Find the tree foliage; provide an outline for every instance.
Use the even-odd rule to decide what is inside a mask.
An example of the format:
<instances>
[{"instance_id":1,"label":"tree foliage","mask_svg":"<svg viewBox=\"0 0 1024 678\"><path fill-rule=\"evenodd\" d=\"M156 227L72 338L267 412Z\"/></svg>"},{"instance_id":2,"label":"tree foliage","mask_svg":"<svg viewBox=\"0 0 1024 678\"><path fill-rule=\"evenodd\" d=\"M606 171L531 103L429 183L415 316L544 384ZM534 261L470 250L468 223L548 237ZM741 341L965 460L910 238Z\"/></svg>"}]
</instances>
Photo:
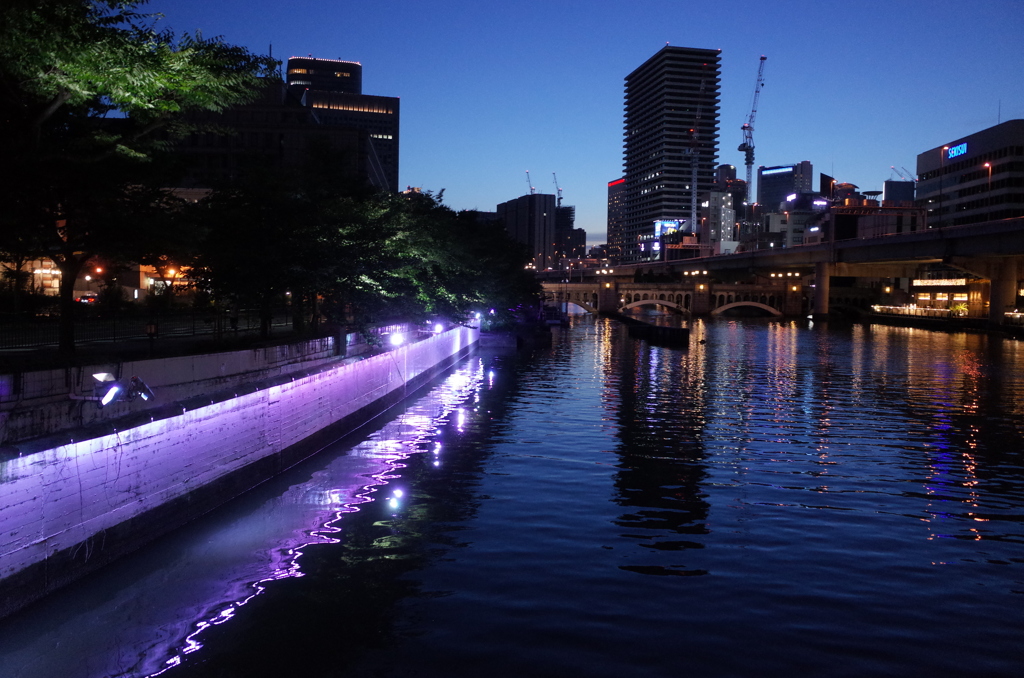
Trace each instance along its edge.
<instances>
[{"instance_id":1,"label":"tree foliage","mask_svg":"<svg viewBox=\"0 0 1024 678\"><path fill-rule=\"evenodd\" d=\"M179 37L157 28L157 16L140 13L140 1L96 0L7 0L0 8L0 143L4 159L0 188L5 209L0 217L0 251L12 256L49 256L61 270L61 349L73 351L73 285L82 267L98 255L114 257L133 237L124 228L145 229L145 205L136 200L139 186L161 186L156 163L149 162L169 140L189 131L188 112L215 111L256 98L258 81L275 67L274 61L218 39L189 34Z\"/></svg>"},{"instance_id":2,"label":"tree foliage","mask_svg":"<svg viewBox=\"0 0 1024 678\"><path fill-rule=\"evenodd\" d=\"M196 207L194 217L206 235L200 246L193 278L223 303L253 304L269 313L272 300L289 292L299 327L316 317L358 324L398 319L413 322L435 316L462 321L473 311L495 308L503 312L535 297L540 288L525 268L526 250L510 240L500 225L479 223L473 212L454 213L432 194L417 194L411 198L318 180L324 173L317 171L293 178L255 173L215 192Z\"/></svg>"},{"instance_id":3,"label":"tree foliage","mask_svg":"<svg viewBox=\"0 0 1024 678\"><path fill-rule=\"evenodd\" d=\"M161 187L177 185L160 156L176 138L210 125L209 115L256 99L263 78L275 77L277 62L215 38L187 34L179 37L158 28L158 17L140 12L141 0L6 0L0 7L0 148L3 152L0 223L0 258L16 262L47 256L61 269L61 349L74 350L73 289L80 272L94 260L143 263L160 269L191 267L193 282L224 305L255 305L263 310L266 329L272 302L290 293L297 326L320 316L357 323L438 316L459 320L475 309L508 309L536 292L536 284L524 270L526 254L495 224L479 223L471 213L455 213L433 195L398 196L369 190L338 174L336 160L312 152L307 172L247 172L233 184L222 186L198 205L186 204Z\"/></svg>"}]
</instances>

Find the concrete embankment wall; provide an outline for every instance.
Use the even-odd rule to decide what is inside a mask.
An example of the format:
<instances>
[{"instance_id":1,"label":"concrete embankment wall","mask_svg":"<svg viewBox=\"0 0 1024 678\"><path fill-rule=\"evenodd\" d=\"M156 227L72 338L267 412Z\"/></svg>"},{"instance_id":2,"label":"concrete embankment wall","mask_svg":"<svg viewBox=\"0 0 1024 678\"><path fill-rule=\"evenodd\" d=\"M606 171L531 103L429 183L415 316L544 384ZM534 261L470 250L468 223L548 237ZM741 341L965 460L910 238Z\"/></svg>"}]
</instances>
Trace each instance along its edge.
<instances>
[{"instance_id":1,"label":"concrete embankment wall","mask_svg":"<svg viewBox=\"0 0 1024 678\"><path fill-rule=\"evenodd\" d=\"M336 361L339 353L333 336L283 345L228 352L116 363L99 363L87 366L0 375L0 445L8 445L70 429L100 424L153 408L161 402L173 401L274 377L300 369L310 369ZM140 401L114 403L102 409L84 398L92 395L96 382L91 375L106 371L123 380L138 375L158 396L157 403Z\"/></svg>"},{"instance_id":2,"label":"concrete embankment wall","mask_svg":"<svg viewBox=\"0 0 1024 678\"><path fill-rule=\"evenodd\" d=\"M323 446L396 403L465 354L478 340L478 330L460 327L415 343L347 364L334 363L312 373L281 377L242 388L183 400L135 415L145 421L78 440L68 431L58 446L37 441L6 448L0 458L0 617L7 614L218 506L316 452Z\"/></svg>"}]
</instances>

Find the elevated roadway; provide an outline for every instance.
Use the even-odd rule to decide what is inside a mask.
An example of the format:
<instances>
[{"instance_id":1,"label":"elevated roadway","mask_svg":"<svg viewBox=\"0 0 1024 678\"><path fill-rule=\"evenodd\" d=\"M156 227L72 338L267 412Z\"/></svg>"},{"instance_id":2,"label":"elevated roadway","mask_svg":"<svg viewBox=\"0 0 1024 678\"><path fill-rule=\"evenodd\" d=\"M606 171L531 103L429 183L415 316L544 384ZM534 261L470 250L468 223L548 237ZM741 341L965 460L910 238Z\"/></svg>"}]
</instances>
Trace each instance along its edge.
<instances>
[{"instance_id":1,"label":"elevated roadway","mask_svg":"<svg viewBox=\"0 0 1024 678\"><path fill-rule=\"evenodd\" d=\"M591 308L600 309L643 301L656 302L659 295L692 313L709 313L721 306L722 284L734 284L754 278L763 290L748 290L746 300L767 305L787 315L802 312L793 297L813 294L813 311L823 314L829 311L830 277L835 276L875 277L880 278L917 277L923 265L942 263L989 282L988 316L991 323L1002 324L1004 313L1013 309L1019 288L1019 279L1024 270L1024 217L959 226L953 226L871 238L830 241L817 244L663 262L655 262L615 267L611 273L590 270L573 273L571 284L585 285L586 290L576 290ZM646 282L672 286L673 290L645 291L648 298L637 299L623 287ZM556 299L569 293L558 294L558 281L564 280L567 273L551 271L539 274L547 289ZM732 304L744 301L743 295L733 295ZM774 291L774 304L766 302ZM769 278L772 271L782 279Z\"/></svg>"}]
</instances>

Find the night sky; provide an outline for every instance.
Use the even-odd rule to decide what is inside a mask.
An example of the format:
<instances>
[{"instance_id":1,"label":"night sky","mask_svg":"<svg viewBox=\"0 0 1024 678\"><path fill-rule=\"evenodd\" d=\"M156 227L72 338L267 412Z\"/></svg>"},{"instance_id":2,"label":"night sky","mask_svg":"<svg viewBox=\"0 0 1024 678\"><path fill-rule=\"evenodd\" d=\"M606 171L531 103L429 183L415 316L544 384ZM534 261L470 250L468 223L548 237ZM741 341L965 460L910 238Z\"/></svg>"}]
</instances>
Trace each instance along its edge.
<instances>
[{"instance_id":1,"label":"night sky","mask_svg":"<svg viewBox=\"0 0 1024 678\"><path fill-rule=\"evenodd\" d=\"M722 50L720 163L734 164L743 178L740 127L749 113L760 55L768 57L755 127L756 166L812 161L815 169L868 190L881 190L884 179L898 179L889 166L916 171L916 154L1009 119L1024 118L1024 3L1019 0L871 0L847 3L791 0L720 0L716 2L675 0L565 2L528 0L420 2L393 0L268 2L264 0L155 0L143 8L166 15L161 25L224 39L279 58L310 55L361 62L364 93L401 97L401 184L444 192L445 203L454 208L486 210L528 192L527 169L538 192L554 193L553 171L591 244L605 241L607 183L622 173L623 78L666 44Z\"/></svg>"}]
</instances>

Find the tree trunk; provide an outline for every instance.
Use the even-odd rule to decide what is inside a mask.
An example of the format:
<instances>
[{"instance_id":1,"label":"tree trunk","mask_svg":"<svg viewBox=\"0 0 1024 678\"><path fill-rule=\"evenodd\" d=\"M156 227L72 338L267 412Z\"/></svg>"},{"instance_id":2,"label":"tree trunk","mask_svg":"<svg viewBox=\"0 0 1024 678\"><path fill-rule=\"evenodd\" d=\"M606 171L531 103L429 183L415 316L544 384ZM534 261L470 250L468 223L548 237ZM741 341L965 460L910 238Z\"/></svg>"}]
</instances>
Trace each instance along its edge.
<instances>
[{"instance_id":1,"label":"tree trunk","mask_svg":"<svg viewBox=\"0 0 1024 678\"><path fill-rule=\"evenodd\" d=\"M303 332L306 327L306 294L302 291L297 289L292 292L291 298L292 324L294 332L299 333Z\"/></svg>"},{"instance_id":2,"label":"tree trunk","mask_svg":"<svg viewBox=\"0 0 1024 678\"><path fill-rule=\"evenodd\" d=\"M74 289L77 278L86 260L72 256L68 256L56 262L61 273L59 292L59 306L60 310L59 323L59 351L62 356L69 357L73 356L75 352L75 317L76 308L74 298Z\"/></svg>"},{"instance_id":3,"label":"tree trunk","mask_svg":"<svg viewBox=\"0 0 1024 678\"><path fill-rule=\"evenodd\" d=\"M265 293L261 295L260 304L260 334L261 338L265 339L270 337L273 317L272 306L272 293Z\"/></svg>"}]
</instances>

